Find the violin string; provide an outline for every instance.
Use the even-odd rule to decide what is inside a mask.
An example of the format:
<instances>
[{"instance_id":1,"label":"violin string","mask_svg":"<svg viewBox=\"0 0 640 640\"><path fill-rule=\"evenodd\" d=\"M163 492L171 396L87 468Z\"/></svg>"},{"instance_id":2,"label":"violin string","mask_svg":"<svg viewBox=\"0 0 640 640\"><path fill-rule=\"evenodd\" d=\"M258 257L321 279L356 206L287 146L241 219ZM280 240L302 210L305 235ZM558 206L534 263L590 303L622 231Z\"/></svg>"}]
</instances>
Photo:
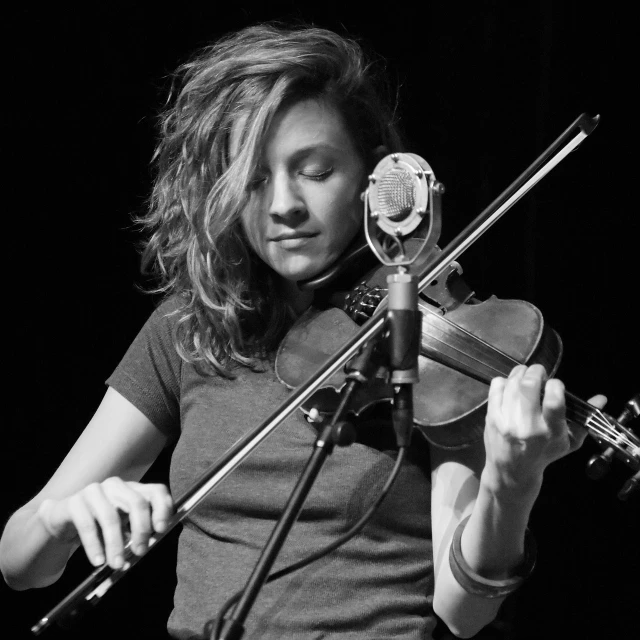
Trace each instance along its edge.
<instances>
[{"instance_id":1,"label":"violin string","mask_svg":"<svg viewBox=\"0 0 640 640\"><path fill-rule=\"evenodd\" d=\"M620 425L616 426L605 418L597 421L587 421L586 425L590 427L610 443L615 444L623 444L632 449L640 449L640 440L632 433Z\"/></svg>"},{"instance_id":2,"label":"violin string","mask_svg":"<svg viewBox=\"0 0 640 640\"><path fill-rule=\"evenodd\" d=\"M570 419L573 418L588 428L609 441L616 435L620 435L624 433L623 431L618 431L611 422L600 410L585 403L571 394L566 393L568 414Z\"/></svg>"},{"instance_id":3,"label":"violin string","mask_svg":"<svg viewBox=\"0 0 640 640\"><path fill-rule=\"evenodd\" d=\"M425 305L419 304L421 310L427 314L436 324L431 326L437 326L438 323L445 325L449 332L462 340L465 339L471 340L471 344L479 344L487 351L481 355L495 358L496 364L492 368L504 376L508 371L500 368L499 360L502 360L511 367L521 363L510 355L500 350L490 343L474 334L463 327L454 323L445 316L441 315L432 309ZM459 351L474 359L472 355L462 350ZM443 328L437 327L444 333L446 333Z\"/></svg>"},{"instance_id":4,"label":"violin string","mask_svg":"<svg viewBox=\"0 0 640 640\"><path fill-rule=\"evenodd\" d=\"M567 406L574 415L579 418L584 425L609 443L618 446L623 444L631 448L636 448L640 447L640 440L636 437L634 433L626 429L616 421L606 415L599 409L588 404L571 394L567 393Z\"/></svg>"},{"instance_id":5,"label":"violin string","mask_svg":"<svg viewBox=\"0 0 640 640\"><path fill-rule=\"evenodd\" d=\"M598 438L620 450L625 449L625 453L637 457L639 449L638 448L638 444L634 442L622 432L614 432L614 436L610 435L609 430L600 430L600 425L595 425L592 423L586 423L585 426ZM629 453L635 451L635 453Z\"/></svg>"},{"instance_id":6,"label":"violin string","mask_svg":"<svg viewBox=\"0 0 640 640\"><path fill-rule=\"evenodd\" d=\"M504 374L501 370L494 367L489 363L479 359L458 348L450 342L442 339L431 332L427 333L423 331L423 335L428 335L429 340L436 342L443 346L440 351L428 349L423 349L423 355L446 366L456 369L463 373L472 377L483 383L488 385L493 377ZM465 355L464 359L455 357L452 352ZM474 367L470 365L470 360L474 362L481 367ZM486 369L494 375L489 375L480 369Z\"/></svg>"},{"instance_id":7,"label":"violin string","mask_svg":"<svg viewBox=\"0 0 640 640\"><path fill-rule=\"evenodd\" d=\"M609 432L615 434L616 430L610 420L597 408L589 405L566 391L568 413L572 414L581 420L584 424L591 424L592 426L601 428L603 433Z\"/></svg>"},{"instance_id":8,"label":"violin string","mask_svg":"<svg viewBox=\"0 0 640 640\"><path fill-rule=\"evenodd\" d=\"M448 338L457 337L461 340L464 338L470 338L473 342L481 345L486 348L487 353L482 354L483 358L468 352L451 342L428 333L430 337L445 345L450 349L462 355L485 368L491 371L496 375L506 375L508 372L500 366L497 360L502 359L508 361L509 365L514 366L519 363L509 355L504 353L488 343L436 313L427 307L420 305L421 309L426 310L433 322L429 322L426 318L423 322L431 329L435 329ZM451 333L449 333L436 323L446 324ZM464 360L460 359L454 361L461 365L464 365ZM494 360L487 363L486 358ZM484 375L477 370L476 370L479 375ZM486 381L490 383L490 378Z\"/></svg>"},{"instance_id":9,"label":"violin string","mask_svg":"<svg viewBox=\"0 0 640 640\"><path fill-rule=\"evenodd\" d=\"M579 418L582 425L598 438L633 458L637 458L640 452L640 440L631 432L626 429L616 421L610 418L599 409L588 404L567 392L567 405L568 413L574 415L569 418ZM623 449L627 447L630 451Z\"/></svg>"}]
</instances>

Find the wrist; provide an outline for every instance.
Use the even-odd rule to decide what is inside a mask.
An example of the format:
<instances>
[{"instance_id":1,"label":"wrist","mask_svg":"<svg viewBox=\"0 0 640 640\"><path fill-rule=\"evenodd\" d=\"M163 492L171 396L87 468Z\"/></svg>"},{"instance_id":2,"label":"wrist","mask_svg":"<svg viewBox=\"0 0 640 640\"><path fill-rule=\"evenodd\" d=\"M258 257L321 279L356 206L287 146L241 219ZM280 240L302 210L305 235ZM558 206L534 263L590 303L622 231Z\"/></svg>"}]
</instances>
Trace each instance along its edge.
<instances>
[{"instance_id":1,"label":"wrist","mask_svg":"<svg viewBox=\"0 0 640 640\"><path fill-rule=\"evenodd\" d=\"M55 501L51 499L44 499L39 506L35 515L38 521L50 539L54 540L58 543L65 545L73 546L78 542L79 538L74 526L58 527L52 524L52 519L51 515L52 510L55 506Z\"/></svg>"},{"instance_id":2,"label":"wrist","mask_svg":"<svg viewBox=\"0 0 640 640\"><path fill-rule=\"evenodd\" d=\"M487 464L481 473L480 484L480 490L502 503L510 503L515 502L522 505L528 503L533 504L539 494L542 484L543 479L542 472L538 475L532 475L528 477L515 477L509 474L503 473L499 470Z\"/></svg>"},{"instance_id":3,"label":"wrist","mask_svg":"<svg viewBox=\"0 0 640 640\"><path fill-rule=\"evenodd\" d=\"M527 528L524 540L524 553L521 560L511 568L506 576L487 577L471 568L465 559L462 550L462 534L469 519L468 517L460 522L454 534L450 548L449 559L451 572L455 579L465 591L474 595L489 599L502 598L516 590L531 573L535 565L536 553L535 540Z\"/></svg>"}]
</instances>

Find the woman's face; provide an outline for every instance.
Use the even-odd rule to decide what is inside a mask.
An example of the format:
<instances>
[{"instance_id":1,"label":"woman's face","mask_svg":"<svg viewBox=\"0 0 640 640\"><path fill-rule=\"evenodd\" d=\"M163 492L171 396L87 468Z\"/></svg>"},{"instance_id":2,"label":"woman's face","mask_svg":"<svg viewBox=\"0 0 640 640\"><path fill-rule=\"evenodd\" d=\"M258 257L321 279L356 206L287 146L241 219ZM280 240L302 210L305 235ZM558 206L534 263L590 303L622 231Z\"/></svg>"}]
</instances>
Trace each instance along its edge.
<instances>
[{"instance_id":1,"label":"woman's face","mask_svg":"<svg viewBox=\"0 0 640 640\"><path fill-rule=\"evenodd\" d=\"M277 113L266 136L260 165L251 185L251 198L241 217L243 227L252 247L262 260L286 280L297 281L310 278L322 272L340 256L355 236L361 225L363 213L360 197L365 175L365 167L340 113L327 103L310 99L295 103Z\"/></svg>"}]
</instances>

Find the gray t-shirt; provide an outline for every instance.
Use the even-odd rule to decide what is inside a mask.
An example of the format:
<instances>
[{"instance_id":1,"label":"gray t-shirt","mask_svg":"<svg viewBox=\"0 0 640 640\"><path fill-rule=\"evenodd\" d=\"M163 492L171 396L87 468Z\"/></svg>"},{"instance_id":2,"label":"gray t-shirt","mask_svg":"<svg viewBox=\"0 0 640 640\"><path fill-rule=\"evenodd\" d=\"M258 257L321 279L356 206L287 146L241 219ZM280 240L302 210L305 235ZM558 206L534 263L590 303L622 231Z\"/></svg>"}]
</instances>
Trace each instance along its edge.
<instances>
[{"instance_id":1,"label":"gray t-shirt","mask_svg":"<svg viewBox=\"0 0 640 640\"><path fill-rule=\"evenodd\" d=\"M306 640L336 637L343 639L429 639L436 622L431 607L433 587L428 451L417 442L394 487L365 529L349 542L322 559L263 588L247 620L243 639ZM171 636L181 639L202 637L204 624L216 615L229 596L243 587L310 454L317 432L298 411L270 435L242 464L204 499L185 521L179 540L174 609L167 623ZM167 315L177 307L175 300L166 301L152 314L107 383L140 409L159 429L177 438L170 469L170 489L175 498L183 494L222 453L269 415L290 393L277 379L272 362L267 362L262 373L238 365L235 380L199 374L194 366L182 362L172 345L177 317ZM373 435L381 420L359 426L364 438L347 448L336 448L325 464L275 565L276 570L304 557L331 542L355 523L377 496L391 470L396 453L381 446Z\"/></svg>"}]
</instances>

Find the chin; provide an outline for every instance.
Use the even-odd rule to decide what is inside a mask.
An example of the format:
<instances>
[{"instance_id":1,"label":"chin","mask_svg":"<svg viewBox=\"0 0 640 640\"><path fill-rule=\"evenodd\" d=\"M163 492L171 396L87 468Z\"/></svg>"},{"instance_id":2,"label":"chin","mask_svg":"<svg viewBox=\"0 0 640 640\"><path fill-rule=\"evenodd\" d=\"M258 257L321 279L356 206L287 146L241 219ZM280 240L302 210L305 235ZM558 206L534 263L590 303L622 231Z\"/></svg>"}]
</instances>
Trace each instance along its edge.
<instances>
[{"instance_id":1,"label":"chin","mask_svg":"<svg viewBox=\"0 0 640 640\"><path fill-rule=\"evenodd\" d=\"M295 283L308 280L321 273L321 270L311 270L309 271L295 272L284 274L279 274L286 280Z\"/></svg>"},{"instance_id":2,"label":"chin","mask_svg":"<svg viewBox=\"0 0 640 640\"><path fill-rule=\"evenodd\" d=\"M321 273L326 267L325 265L320 265L312 263L308 263L303 265L285 265L275 269L278 274L285 279L292 282L296 282L309 279Z\"/></svg>"}]
</instances>

